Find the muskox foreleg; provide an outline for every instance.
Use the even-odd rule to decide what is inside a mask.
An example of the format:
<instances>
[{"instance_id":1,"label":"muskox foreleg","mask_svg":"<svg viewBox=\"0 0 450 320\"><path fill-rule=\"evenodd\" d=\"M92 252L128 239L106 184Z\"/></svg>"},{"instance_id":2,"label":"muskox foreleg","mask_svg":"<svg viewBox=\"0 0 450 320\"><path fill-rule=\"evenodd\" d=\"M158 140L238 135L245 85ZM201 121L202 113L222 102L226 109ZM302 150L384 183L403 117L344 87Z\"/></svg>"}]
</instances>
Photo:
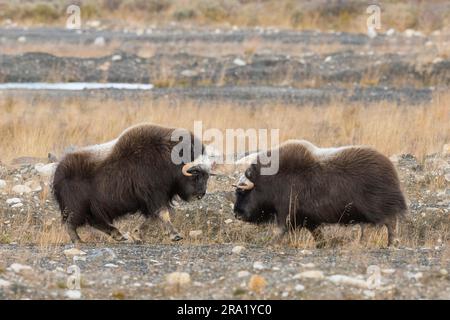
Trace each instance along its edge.
<instances>
[{"instance_id":1,"label":"muskox foreleg","mask_svg":"<svg viewBox=\"0 0 450 320\"><path fill-rule=\"evenodd\" d=\"M110 236L115 240L120 242L122 241L126 241L127 239L117 228L110 224L106 222L105 222L96 221L91 223L92 226L97 229L109 235Z\"/></svg>"},{"instance_id":2,"label":"muskox foreleg","mask_svg":"<svg viewBox=\"0 0 450 320\"><path fill-rule=\"evenodd\" d=\"M180 235L176 228L173 225L170 218L170 209L164 209L159 212L158 213L158 217L163 224L164 227L168 230L170 237L171 241L178 241L183 239Z\"/></svg>"},{"instance_id":3,"label":"muskox foreleg","mask_svg":"<svg viewBox=\"0 0 450 320\"><path fill-rule=\"evenodd\" d=\"M277 215L276 218L276 225L273 231L272 235L271 244L277 244L281 242L288 230L286 222L286 218L285 216Z\"/></svg>"}]
</instances>

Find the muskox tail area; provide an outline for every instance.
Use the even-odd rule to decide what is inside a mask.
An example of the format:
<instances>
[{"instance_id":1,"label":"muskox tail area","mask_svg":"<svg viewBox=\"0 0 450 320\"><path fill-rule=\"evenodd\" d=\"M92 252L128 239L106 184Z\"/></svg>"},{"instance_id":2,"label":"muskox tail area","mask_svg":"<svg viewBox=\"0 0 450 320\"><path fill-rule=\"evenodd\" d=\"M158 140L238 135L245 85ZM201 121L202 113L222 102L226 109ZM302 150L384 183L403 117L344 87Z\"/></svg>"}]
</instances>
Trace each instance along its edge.
<instances>
[{"instance_id":1,"label":"muskox tail area","mask_svg":"<svg viewBox=\"0 0 450 320\"><path fill-rule=\"evenodd\" d=\"M62 214L62 221L66 222L71 215L71 223L78 225L83 224L89 209L89 198L91 193L90 180L95 169L95 163L93 163L88 154L82 153L73 153L66 156L59 164L55 172L53 183L53 192Z\"/></svg>"}]
</instances>

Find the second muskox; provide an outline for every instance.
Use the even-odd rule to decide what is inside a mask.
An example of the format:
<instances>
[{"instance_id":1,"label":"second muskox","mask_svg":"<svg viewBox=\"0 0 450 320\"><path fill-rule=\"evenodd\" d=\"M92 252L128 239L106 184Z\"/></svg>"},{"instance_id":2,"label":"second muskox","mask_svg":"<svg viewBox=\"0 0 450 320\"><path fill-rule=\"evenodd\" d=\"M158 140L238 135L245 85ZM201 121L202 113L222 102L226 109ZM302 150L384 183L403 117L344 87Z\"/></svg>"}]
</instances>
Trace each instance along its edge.
<instances>
[{"instance_id":1,"label":"second muskox","mask_svg":"<svg viewBox=\"0 0 450 320\"><path fill-rule=\"evenodd\" d=\"M160 219L167 228L173 240L180 240L181 237L170 221L171 202L176 195L188 202L191 198L202 198L206 192L206 187L210 172L211 164L204 152L204 145L189 131L146 124L128 128L116 139L105 144L86 147L65 156L58 165L55 172L53 184L53 192L59 205L71 239L73 243L81 242L76 229L84 225L90 225L108 234L118 241L126 240L123 234L112 224L115 219L128 213L140 212L148 218L141 228L141 233L147 223L155 218ZM187 160L179 163L173 162L174 151ZM173 139L175 129L180 140Z\"/></svg>"},{"instance_id":2,"label":"second muskox","mask_svg":"<svg viewBox=\"0 0 450 320\"><path fill-rule=\"evenodd\" d=\"M247 169L237 185L234 209L237 218L256 223L266 222L274 219L276 223L275 240L279 240L290 227L305 227L311 232L318 246L324 245L323 236L319 228L321 224L365 224L386 225L388 233L388 246L396 242L396 229L397 219L407 211L407 207L394 166L387 157L368 147L351 146L336 148L319 148L304 140L292 140L283 144L276 149L278 153L279 169L275 175L262 175L260 155L255 154L252 163ZM270 149L269 155L274 152Z\"/></svg>"}]
</instances>

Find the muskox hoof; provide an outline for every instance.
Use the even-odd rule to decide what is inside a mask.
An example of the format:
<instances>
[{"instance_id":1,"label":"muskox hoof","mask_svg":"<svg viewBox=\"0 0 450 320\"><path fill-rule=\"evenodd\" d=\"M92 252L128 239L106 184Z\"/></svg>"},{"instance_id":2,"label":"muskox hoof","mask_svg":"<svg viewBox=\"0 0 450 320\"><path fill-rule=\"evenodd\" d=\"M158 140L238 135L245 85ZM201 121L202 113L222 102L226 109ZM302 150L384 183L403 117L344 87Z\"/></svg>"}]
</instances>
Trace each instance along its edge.
<instances>
[{"instance_id":1,"label":"muskox hoof","mask_svg":"<svg viewBox=\"0 0 450 320\"><path fill-rule=\"evenodd\" d=\"M179 241L183 239L184 238L177 234L171 237L172 242L173 241Z\"/></svg>"},{"instance_id":2,"label":"muskox hoof","mask_svg":"<svg viewBox=\"0 0 450 320\"><path fill-rule=\"evenodd\" d=\"M400 240L397 238L396 238L391 241L389 241L388 246L391 247L398 247L400 244Z\"/></svg>"}]
</instances>

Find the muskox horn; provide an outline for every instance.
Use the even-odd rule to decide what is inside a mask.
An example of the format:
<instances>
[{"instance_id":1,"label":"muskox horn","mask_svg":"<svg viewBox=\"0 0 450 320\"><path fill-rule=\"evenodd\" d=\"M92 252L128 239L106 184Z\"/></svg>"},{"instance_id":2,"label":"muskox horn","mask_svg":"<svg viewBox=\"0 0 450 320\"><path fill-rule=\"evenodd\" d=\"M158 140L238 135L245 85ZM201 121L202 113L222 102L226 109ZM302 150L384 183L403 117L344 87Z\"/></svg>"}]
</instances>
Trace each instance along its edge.
<instances>
[{"instance_id":1,"label":"muskox horn","mask_svg":"<svg viewBox=\"0 0 450 320\"><path fill-rule=\"evenodd\" d=\"M196 165L195 164L191 162L186 164L182 167L182 171L183 175L188 176L192 176L192 174L187 171Z\"/></svg>"},{"instance_id":2,"label":"muskox horn","mask_svg":"<svg viewBox=\"0 0 450 320\"><path fill-rule=\"evenodd\" d=\"M242 190L250 190L254 188L254 183L249 180L249 179L244 176L242 176L239 180L237 187L238 188Z\"/></svg>"}]
</instances>

